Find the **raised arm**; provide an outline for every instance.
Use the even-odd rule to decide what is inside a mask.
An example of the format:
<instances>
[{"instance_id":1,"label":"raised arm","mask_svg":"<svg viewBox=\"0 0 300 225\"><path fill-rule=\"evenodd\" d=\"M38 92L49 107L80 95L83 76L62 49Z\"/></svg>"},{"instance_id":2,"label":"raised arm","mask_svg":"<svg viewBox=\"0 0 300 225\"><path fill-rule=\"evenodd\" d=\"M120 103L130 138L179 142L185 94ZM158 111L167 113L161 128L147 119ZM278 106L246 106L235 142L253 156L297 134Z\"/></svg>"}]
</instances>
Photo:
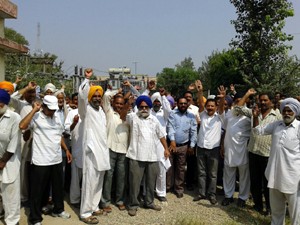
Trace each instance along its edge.
<instances>
[{"instance_id":1,"label":"raised arm","mask_svg":"<svg viewBox=\"0 0 300 225\"><path fill-rule=\"evenodd\" d=\"M201 81L200 80L197 80L196 79L195 84L197 91L198 104L199 108L199 112L205 111L204 110L204 104L205 106L203 99L203 86Z\"/></svg>"},{"instance_id":2,"label":"raised arm","mask_svg":"<svg viewBox=\"0 0 300 225\"><path fill-rule=\"evenodd\" d=\"M89 80L93 73L93 70L91 69L86 69L85 72L85 79L79 87L78 96L78 111L81 118L84 118L86 113L86 109L88 104L88 95L90 88Z\"/></svg>"},{"instance_id":3,"label":"raised arm","mask_svg":"<svg viewBox=\"0 0 300 225\"><path fill-rule=\"evenodd\" d=\"M28 127L32 119L36 112L40 111L41 105L38 101L34 102L33 108L21 121L19 125L19 128L22 130L26 130Z\"/></svg>"},{"instance_id":4,"label":"raised arm","mask_svg":"<svg viewBox=\"0 0 300 225\"><path fill-rule=\"evenodd\" d=\"M224 113L225 107L225 102L226 90L222 84L218 89L219 93L219 95L217 96L220 100L219 105L219 113L220 115Z\"/></svg>"}]
</instances>

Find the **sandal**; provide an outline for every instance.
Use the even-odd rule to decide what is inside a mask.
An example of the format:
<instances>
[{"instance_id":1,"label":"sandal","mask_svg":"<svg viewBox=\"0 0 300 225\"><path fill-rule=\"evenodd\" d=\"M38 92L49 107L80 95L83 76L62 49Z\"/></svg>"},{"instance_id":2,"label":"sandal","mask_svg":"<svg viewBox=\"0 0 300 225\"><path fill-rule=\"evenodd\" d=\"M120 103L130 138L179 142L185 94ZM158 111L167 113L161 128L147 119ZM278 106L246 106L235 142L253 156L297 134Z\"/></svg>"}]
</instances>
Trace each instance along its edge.
<instances>
[{"instance_id":1,"label":"sandal","mask_svg":"<svg viewBox=\"0 0 300 225\"><path fill-rule=\"evenodd\" d=\"M92 213L93 216L103 216L101 215L106 216L107 214L107 212L101 209L99 209L99 210Z\"/></svg>"},{"instance_id":2,"label":"sandal","mask_svg":"<svg viewBox=\"0 0 300 225\"><path fill-rule=\"evenodd\" d=\"M99 222L99 221L95 216L91 216L86 218L81 218L80 220L85 223L88 224L98 224Z\"/></svg>"}]
</instances>

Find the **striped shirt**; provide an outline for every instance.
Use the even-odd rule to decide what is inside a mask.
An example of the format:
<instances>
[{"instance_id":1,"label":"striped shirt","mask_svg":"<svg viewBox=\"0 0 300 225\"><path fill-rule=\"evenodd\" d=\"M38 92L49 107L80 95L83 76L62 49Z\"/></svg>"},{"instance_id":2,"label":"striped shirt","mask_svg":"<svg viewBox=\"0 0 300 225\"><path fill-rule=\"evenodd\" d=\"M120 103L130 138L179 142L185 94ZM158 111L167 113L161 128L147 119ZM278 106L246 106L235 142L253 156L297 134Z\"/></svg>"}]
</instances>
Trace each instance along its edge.
<instances>
[{"instance_id":1,"label":"striped shirt","mask_svg":"<svg viewBox=\"0 0 300 225\"><path fill-rule=\"evenodd\" d=\"M249 152L262 156L267 157L269 157L270 153L272 139L271 135L264 135L264 136L256 134L252 130L249 142L248 147ZM279 111L271 109L271 111L264 117L266 118L262 118L262 114L260 113L258 117L260 127L261 126L266 126L266 125L271 123L282 119L282 117ZM252 117L252 110L248 108L244 107L240 107L236 106L239 112L240 112L246 116L251 117ZM253 123L253 117L252 119L252 125Z\"/></svg>"}]
</instances>

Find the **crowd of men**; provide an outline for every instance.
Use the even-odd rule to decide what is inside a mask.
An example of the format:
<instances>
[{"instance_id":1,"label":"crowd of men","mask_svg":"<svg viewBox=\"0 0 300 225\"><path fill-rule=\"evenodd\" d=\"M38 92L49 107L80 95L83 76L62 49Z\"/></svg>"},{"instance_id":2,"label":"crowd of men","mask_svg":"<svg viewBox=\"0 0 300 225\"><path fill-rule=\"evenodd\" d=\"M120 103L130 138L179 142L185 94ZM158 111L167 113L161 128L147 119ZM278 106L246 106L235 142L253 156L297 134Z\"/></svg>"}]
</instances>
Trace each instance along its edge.
<instances>
[{"instance_id":1,"label":"crowd of men","mask_svg":"<svg viewBox=\"0 0 300 225\"><path fill-rule=\"evenodd\" d=\"M220 205L226 206L234 202L233 196L237 177L239 182L238 207L244 207L251 193L254 204L253 209L264 215L271 215L272 225L285 224L286 206L293 225L300 224L300 123L297 119L300 114L300 102L294 98L273 98L271 93L258 93L253 89L249 89L245 94L237 93L231 84L229 94L224 86L218 87L218 95L203 96L203 86L200 80L195 81L182 96L177 96L175 100L163 87L154 92L155 82L149 82L146 90L141 94L127 81L123 82L124 89L112 90L109 86L105 92L101 86L96 86L89 80L93 73L92 69L86 69L84 81L68 102L63 89L57 89L51 82L45 86L42 93L37 93L37 84L33 81L23 88L18 90L17 84L4 81L0 82L0 191L3 204L0 208L0 214L8 225L16 225L20 221L20 205L30 206L30 213L28 219L30 224L41 225L43 213L64 219L70 218L70 214L64 210L64 190L68 185L70 204L80 209L80 220L88 224L99 224L99 216L112 212L111 204L115 204L119 210L127 210L130 216L135 216L142 202L144 208L160 211L162 207L154 203L155 196L161 202L167 201L166 192L173 192L178 199L183 197L185 189L196 190L193 201L208 200L213 205L218 203L216 196L217 182L222 182L224 197ZM71 174L67 173L69 163ZM125 89L130 91L124 94Z\"/></svg>"}]
</instances>

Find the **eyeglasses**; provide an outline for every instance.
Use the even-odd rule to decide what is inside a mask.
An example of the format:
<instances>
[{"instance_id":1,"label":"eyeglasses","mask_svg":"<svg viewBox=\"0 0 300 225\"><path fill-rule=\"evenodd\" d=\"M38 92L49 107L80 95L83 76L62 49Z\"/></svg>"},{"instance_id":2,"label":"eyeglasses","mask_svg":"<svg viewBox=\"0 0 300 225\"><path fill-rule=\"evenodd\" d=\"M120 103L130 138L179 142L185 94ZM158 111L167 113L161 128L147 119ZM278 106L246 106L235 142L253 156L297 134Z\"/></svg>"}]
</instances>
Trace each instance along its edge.
<instances>
[{"instance_id":1,"label":"eyeglasses","mask_svg":"<svg viewBox=\"0 0 300 225\"><path fill-rule=\"evenodd\" d=\"M148 109L150 107L148 106L140 106L137 108L142 109Z\"/></svg>"}]
</instances>

